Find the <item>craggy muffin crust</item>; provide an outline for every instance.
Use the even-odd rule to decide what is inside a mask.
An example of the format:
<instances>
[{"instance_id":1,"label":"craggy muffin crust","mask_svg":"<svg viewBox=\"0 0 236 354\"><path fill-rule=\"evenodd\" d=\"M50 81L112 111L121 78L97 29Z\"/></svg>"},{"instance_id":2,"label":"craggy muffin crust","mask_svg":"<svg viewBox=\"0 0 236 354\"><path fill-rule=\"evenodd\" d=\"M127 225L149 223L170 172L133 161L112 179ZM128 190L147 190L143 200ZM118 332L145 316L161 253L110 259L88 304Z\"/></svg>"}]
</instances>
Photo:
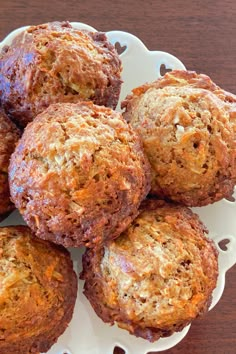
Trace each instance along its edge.
<instances>
[{"instance_id":1,"label":"craggy muffin crust","mask_svg":"<svg viewBox=\"0 0 236 354\"><path fill-rule=\"evenodd\" d=\"M0 221L6 216L14 209L14 205L10 200L10 195L8 181L8 169L10 157L14 150L17 142L20 137L20 133L16 127L5 114L1 108L0 111Z\"/></svg>"},{"instance_id":2,"label":"craggy muffin crust","mask_svg":"<svg viewBox=\"0 0 236 354\"><path fill-rule=\"evenodd\" d=\"M48 351L52 345L56 342L58 337L65 331L72 317L75 302L77 293L77 279L69 253L63 248L37 238L32 235L30 229L25 226L14 226L10 227L0 228L0 344L0 350L1 354L24 354L44 352Z\"/></svg>"},{"instance_id":3,"label":"craggy muffin crust","mask_svg":"<svg viewBox=\"0 0 236 354\"><path fill-rule=\"evenodd\" d=\"M72 28L69 22L54 22L30 27L14 38L10 46L4 47L0 55L0 89L2 105L6 111L16 123L23 127L37 115L52 103L61 102L77 102L81 100L92 100L97 104L116 108L120 92L121 84L120 76L121 72L121 62L113 45L109 43L105 34L100 32L91 32Z\"/></svg>"},{"instance_id":4,"label":"craggy muffin crust","mask_svg":"<svg viewBox=\"0 0 236 354\"><path fill-rule=\"evenodd\" d=\"M152 167L152 184L151 193L160 197L172 200L190 206L201 206L209 204L224 198L231 198L236 179L236 127L235 123L236 115L236 96L223 90L213 83L208 76L189 71L176 71L165 74L165 76L154 82L134 89L132 94L128 96L121 106L125 109L124 118L140 133L144 144L144 148Z\"/></svg>"},{"instance_id":5,"label":"craggy muffin crust","mask_svg":"<svg viewBox=\"0 0 236 354\"><path fill-rule=\"evenodd\" d=\"M107 240L118 236L136 216L138 207L150 189L150 168L143 151L139 136L133 130L123 119L121 114L108 108L95 105L90 101L78 104L56 104L52 105L27 126L11 160L9 171L9 180L12 199L28 225L33 229L37 236L67 246L76 246L85 245L89 247L98 245Z\"/></svg>"},{"instance_id":6,"label":"craggy muffin crust","mask_svg":"<svg viewBox=\"0 0 236 354\"><path fill-rule=\"evenodd\" d=\"M181 330L195 318L207 311L211 301L213 288L215 288L218 274L217 251L212 241L206 237L206 230L196 214L186 207L176 206L155 200L147 200L142 206L140 214L120 237L110 242L97 253L92 249L86 251L83 260L83 271L80 278L85 279L84 292L97 314L103 321L112 324L117 323L119 327L126 329L132 334L153 341Z\"/></svg>"}]
</instances>

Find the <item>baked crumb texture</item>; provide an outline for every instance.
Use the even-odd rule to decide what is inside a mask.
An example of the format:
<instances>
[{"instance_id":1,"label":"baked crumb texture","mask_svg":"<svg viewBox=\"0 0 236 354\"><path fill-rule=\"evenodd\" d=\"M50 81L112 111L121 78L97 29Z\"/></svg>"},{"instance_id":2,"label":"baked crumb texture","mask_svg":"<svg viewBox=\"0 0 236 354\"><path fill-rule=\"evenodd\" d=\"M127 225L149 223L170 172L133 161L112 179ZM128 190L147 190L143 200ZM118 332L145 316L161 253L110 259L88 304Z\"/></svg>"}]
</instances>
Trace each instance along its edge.
<instances>
[{"instance_id":1,"label":"baked crumb texture","mask_svg":"<svg viewBox=\"0 0 236 354\"><path fill-rule=\"evenodd\" d=\"M69 22L53 22L30 27L15 37L10 46L5 46L0 53L0 93L2 106L12 119L21 127L25 127L27 123L33 120L35 116L41 112L52 103L61 102L77 102L81 100L90 100L99 105L103 105L115 108L119 98L121 83L121 62L113 45L109 43L105 33L73 29Z\"/></svg>"},{"instance_id":2,"label":"baked crumb texture","mask_svg":"<svg viewBox=\"0 0 236 354\"><path fill-rule=\"evenodd\" d=\"M73 246L77 247L83 245L90 247L101 244L108 239L117 237L129 224L136 217L138 208L150 189L150 166L144 154L140 138L126 122L120 113L116 112L109 108L94 105L91 101L77 104L56 104L52 105L27 126L19 143L11 159L9 171L9 179L12 199L26 222L39 237L67 246Z\"/></svg>"},{"instance_id":3,"label":"baked crumb texture","mask_svg":"<svg viewBox=\"0 0 236 354\"><path fill-rule=\"evenodd\" d=\"M10 195L8 181L8 169L10 157L15 148L16 143L20 137L20 132L3 111L4 110L0 109L0 221L6 217L14 208L13 204L10 200Z\"/></svg>"},{"instance_id":4,"label":"baked crumb texture","mask_svg":"<svg viewBox=\"0 0 236 354\"><path fill-rule=\"evenodd\" d=\"M23 354L47 352L65 330L71 320L75 303L77 292L77 277L73 270L73 265L69 253L64 248L36 238L27 226L16 226L10 227L0 228L0 341L0 354Z\"/></svg>"},{"instance_id":5,"label":"baked crumb texture","mask_svg":"<svg viewBox=\"0 0 236 354\"><path fill-rule=\"evenodd\" d=\"M120 237L110 242L97 252L91 249L86 251L83 260L83 271L80 278L85 279L84 292L97 314L103 321L112 324L117 323L119 327L127 330L134 335L148 340L152 342L160 338L169 336L174 332L181 330L198 316L206 312L211 302L212 292L216 285L218 275L217 250L212 240L207 237L207 231L196 214L186 207L176 206L155 200L146 200L142 206L140 214Z\"/></svg>"},{"instance_id":6,"label":"baked crumb texture","mask_svg":"<svg viewBox=\"0 0 236 354\"><path fill-rule=\"evenodd\" d=\"M176 71L169 72L163 77L152 83L144 85L133 90L132 94L128 96L122 104L125 109L124 117L142 137L144 148L152 167L152 184L151 193L165 199L175 201L188 206L201 206L218 201L223 198L231 199L236 179L236 96L225 91L212 82L208 76L189 71Z\"/></svg>"}]
</instances>

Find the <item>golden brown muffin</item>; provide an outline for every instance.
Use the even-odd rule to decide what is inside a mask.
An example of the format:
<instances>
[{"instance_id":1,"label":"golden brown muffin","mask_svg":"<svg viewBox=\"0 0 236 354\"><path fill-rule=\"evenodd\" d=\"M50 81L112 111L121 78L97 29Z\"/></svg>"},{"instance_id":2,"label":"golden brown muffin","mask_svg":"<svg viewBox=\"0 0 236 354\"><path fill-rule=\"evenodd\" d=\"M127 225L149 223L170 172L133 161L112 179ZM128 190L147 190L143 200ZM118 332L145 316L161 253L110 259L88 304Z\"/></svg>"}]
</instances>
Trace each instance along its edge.
<instances>
[{"instance_id":1,"label":"golden brown muffin","mask_svg":"<svg viewBox=\"0 0 236 354\"><path fill-rule=\"evenodd\" d=\"M24 354L44 352L48 351L58 338L66 329L72 317L74 307L77 294L77 279L70 256L67 250L62 247L54 245L49 242L41 240L33 236L29 228L25 226L13 226L9 227L0 228L0 341L0 354Z\"/></svg>"},{"instance_id":2,"label":"golden brown muffin","mask_svg":"<svg viewBox=\"0 0 236 354\"><path fill-rule=\"evenodd\" d=\"M95 105L91 102L85 102L76 104L60 103L52 105L27 126L19 143L11 159L9 170L9 179L12 199L26 222L40 238L47 239L60 244L77 247L83 245L90 247L100 244L110 238L117 237L136 216L138 207L150 189L150 168L143 151L139 136L132 129L123 119L121 114L109 108Z\"/></svg>"},{"instance_id":3,"label":"golden brown muffin","mask_svg":"<svg viewBox=\"0 0 236 354\"><path fill-rule=\"evenodd\" d=\"M8 181L8 169L10 157L15 148L16 143L20 137L20 133L16 127L5 114L1 108L0 111L0 221L10 213L14 209L14 205L10 200L10 195Z\"/></svg>"},{"instance_id":4,"label":"golden brown muffin","mask_svg":"<svg viewBox=\"0 0 236 354\"><path fill-rule=\"evenodd\" d=\"M4 47L0 55L0 92L2 96L2 104L5 110L16 123L23 127L29 122L33 120L36 115L41 112L52 103L61 102L77 102L81 100L92 100L97 104L115 108L118 101L121 85L120 75L121 71L121 62L113 45L109 43L105 34L100 32L91 32L75 29L67 22L54 22L30 27L15 37L10 46Z\"/></svg>"},{"instance_id":5,"label":"golden brown muffin","mask_svg":"<svg viewBox=\"0 0 236 354\"><path fill-rule=\"evenodd\" d=\"M80 278L85 279L84 292L97 314L103 321L112 324L116 323L122 328L139 337L143 337L151 342L181 330L194 319L198 316L206 312L211 302L212 292L216 285L218 273L217 256L217 251L213 243L206 235L206 230L196 214L186 207L176 206L155 200L147 200L142 206L140 214L120 237L110 242L97 253L93 249L86 251L83 260L83 271Z\"/></svg>"},{"instance_id":6,"label":"golden brown muffin","mask_svg":"<svg viewBox=\"0 0 236 354\"><path fill-rule=\"evenodd\" d=\"M235 139L236 127L235 123L236 115L236 96L221 89L216 85L205 75L198 75L194 72L186 71L173 71L154 82L134 89L132 94L128 96L121 106L125 109L124 118L140 133L144 144L144 148L152 167L152 184L151 193L162 198L169 199L190 206L202 206L225 198L231 199L236 178L236 148Z\"/></svg>"}]
</instances>

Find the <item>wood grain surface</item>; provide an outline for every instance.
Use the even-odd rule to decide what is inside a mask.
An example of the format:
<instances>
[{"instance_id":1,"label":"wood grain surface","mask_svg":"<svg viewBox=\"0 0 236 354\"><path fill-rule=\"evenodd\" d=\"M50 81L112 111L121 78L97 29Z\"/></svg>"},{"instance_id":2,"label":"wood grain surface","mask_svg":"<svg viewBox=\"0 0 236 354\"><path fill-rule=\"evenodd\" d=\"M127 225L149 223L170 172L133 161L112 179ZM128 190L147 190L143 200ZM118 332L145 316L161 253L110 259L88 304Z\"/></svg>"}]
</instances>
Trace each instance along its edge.
<instances>
[{"instance_id":1,"label":"wood grain surface","mask_svg":"<svg viewBox=\"0 0 236 354\"><path fill-rule=\"evenodd\" d=\"M55 20L64 20L84 22L102 31L115 30L127 31L139 37L149 49L166 51L176 56L184 63L187 68L208 74L215 82L227 90L236 93L236 0L197 0L193 1L173 0L150 1L130 0L113 1L103 0L97 1L35 0L24 0L20 1L12 0L1 0L0 23L0 39L15 28L25 25L37 24ZM185 339L175 347L162 353L169 354L236 354L236 267L233 267L227 274L225 291L218 305L202 319L197 320L193 323L189 332ZM116 354L121 354L121 350L115 350ZM87 354L85 353L72 353L76 354Z\"/></svg>"}]
</instances>

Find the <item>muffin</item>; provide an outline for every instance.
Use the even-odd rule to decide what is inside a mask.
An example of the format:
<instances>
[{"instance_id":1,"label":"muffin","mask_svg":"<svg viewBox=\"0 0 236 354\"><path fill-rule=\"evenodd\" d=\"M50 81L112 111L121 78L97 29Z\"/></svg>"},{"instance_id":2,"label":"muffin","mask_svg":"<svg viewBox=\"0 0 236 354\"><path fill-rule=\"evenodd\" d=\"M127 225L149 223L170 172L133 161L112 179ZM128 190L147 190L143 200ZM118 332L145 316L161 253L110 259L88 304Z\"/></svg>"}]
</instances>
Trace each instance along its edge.
<instances>
[{"instance_id":1,"label":"muffin","mask_svg":"<svg viewBox=\"0 0 236 354\"><path fill-rule=\"evenodd\" d=\"M2 105L11 118L21 127L25 127L27 123L33 120L35 116L41 112L52 103L63 102L77 102L81 100L90 100L99 105L103 105L115 108L118 101L121 85L121 62L113 45L109 43L105 34L100 32L92 32L72 28L69 22L54 22L30 27L15 37L10 45L3 48L0 55L0 90Z\"/></svg>"},{"instance_id":2,"label":"muffin","mask_svg":"<svg viewBox=\"0 0 236 354\"><path fill-rule=\"evenodd\" d=\"M33 236L29 228L25 226L14 226L8 227L0 228L0 282L1 286L0 297L0 354L24 354L44 352L48 351L58 338L66 329L72 317L74 307L77 293L77 277L73 270L73 265L68 252L63 248L37 238Z\"/></svg>"},{"instance_id":3,"label":"muffin","mask_svg":"<svg viewBox=\"0 0 236 354\"><path fill-rule=\"evenodd\" d=\"M152 342L182 329L198 316L206 312L211 302L212 292L216 285L218 273L217 256L217 251L213 243L206 235L206 230L196 214L186 207L176 206L155 200L147 200L142 206L140 214L120 237L106 244L100 251L87 250L83 259L83 271L80 277L85 280L84 292L97 314L103 321L112 324L116 323L120 327L127 330L134 335L148 340Z\"/></svg>"},{"instance_id":4,"label":"muffin","mask_svg":"<svg viewBox=\"0 0 236 354\"><path fill-rule=\"evenodd\" d=\"M124 117L142 137L144 148L152 167L152 182L151 193L161 198L174 201L189 206L203 206L217 201L223 198L231 199L236 179L236 148L235 139L236 127L235 123L236 113L236 96L223 90L213 83L208 76L189 71L172 71L156 81L134 89L132 94L128 96L122 104L125 109Z\"/></svg>"},{"instance_id":5,"label":"muffin","mask_svg":"<svg viewBox=\"0 0 236 354\"><path fill-rule=\"evenodd\" d=\"M11 159L9 170L9 180L12 199L26 222L40 238L46 239L62 245L78 247L82 245L89 247L101 244L107 240L118 236L136 216L139 205L150 189L150 171L148 161L144 155L139 136L132 129L123 119L121 114L105 107L95 105L91 102L83 102L78 104L60 103L52 105L42 113L36 117L34 121L27 126L19 143Z\"/></svg>"},{"instance_id":6,"label":"muffin","mask_svg":"<svg viewBox=\"0 0 236 354\"><path fill-rule=\"evenodd\" d=\"M8 169L10 156L14 150L16 143L20 137L20 133L16 127L5 114L1 108L0 111L0 221L4 219L14 208L13 204L10 200L10 195L8 181Z\"/></svg>"}]
</instances>

